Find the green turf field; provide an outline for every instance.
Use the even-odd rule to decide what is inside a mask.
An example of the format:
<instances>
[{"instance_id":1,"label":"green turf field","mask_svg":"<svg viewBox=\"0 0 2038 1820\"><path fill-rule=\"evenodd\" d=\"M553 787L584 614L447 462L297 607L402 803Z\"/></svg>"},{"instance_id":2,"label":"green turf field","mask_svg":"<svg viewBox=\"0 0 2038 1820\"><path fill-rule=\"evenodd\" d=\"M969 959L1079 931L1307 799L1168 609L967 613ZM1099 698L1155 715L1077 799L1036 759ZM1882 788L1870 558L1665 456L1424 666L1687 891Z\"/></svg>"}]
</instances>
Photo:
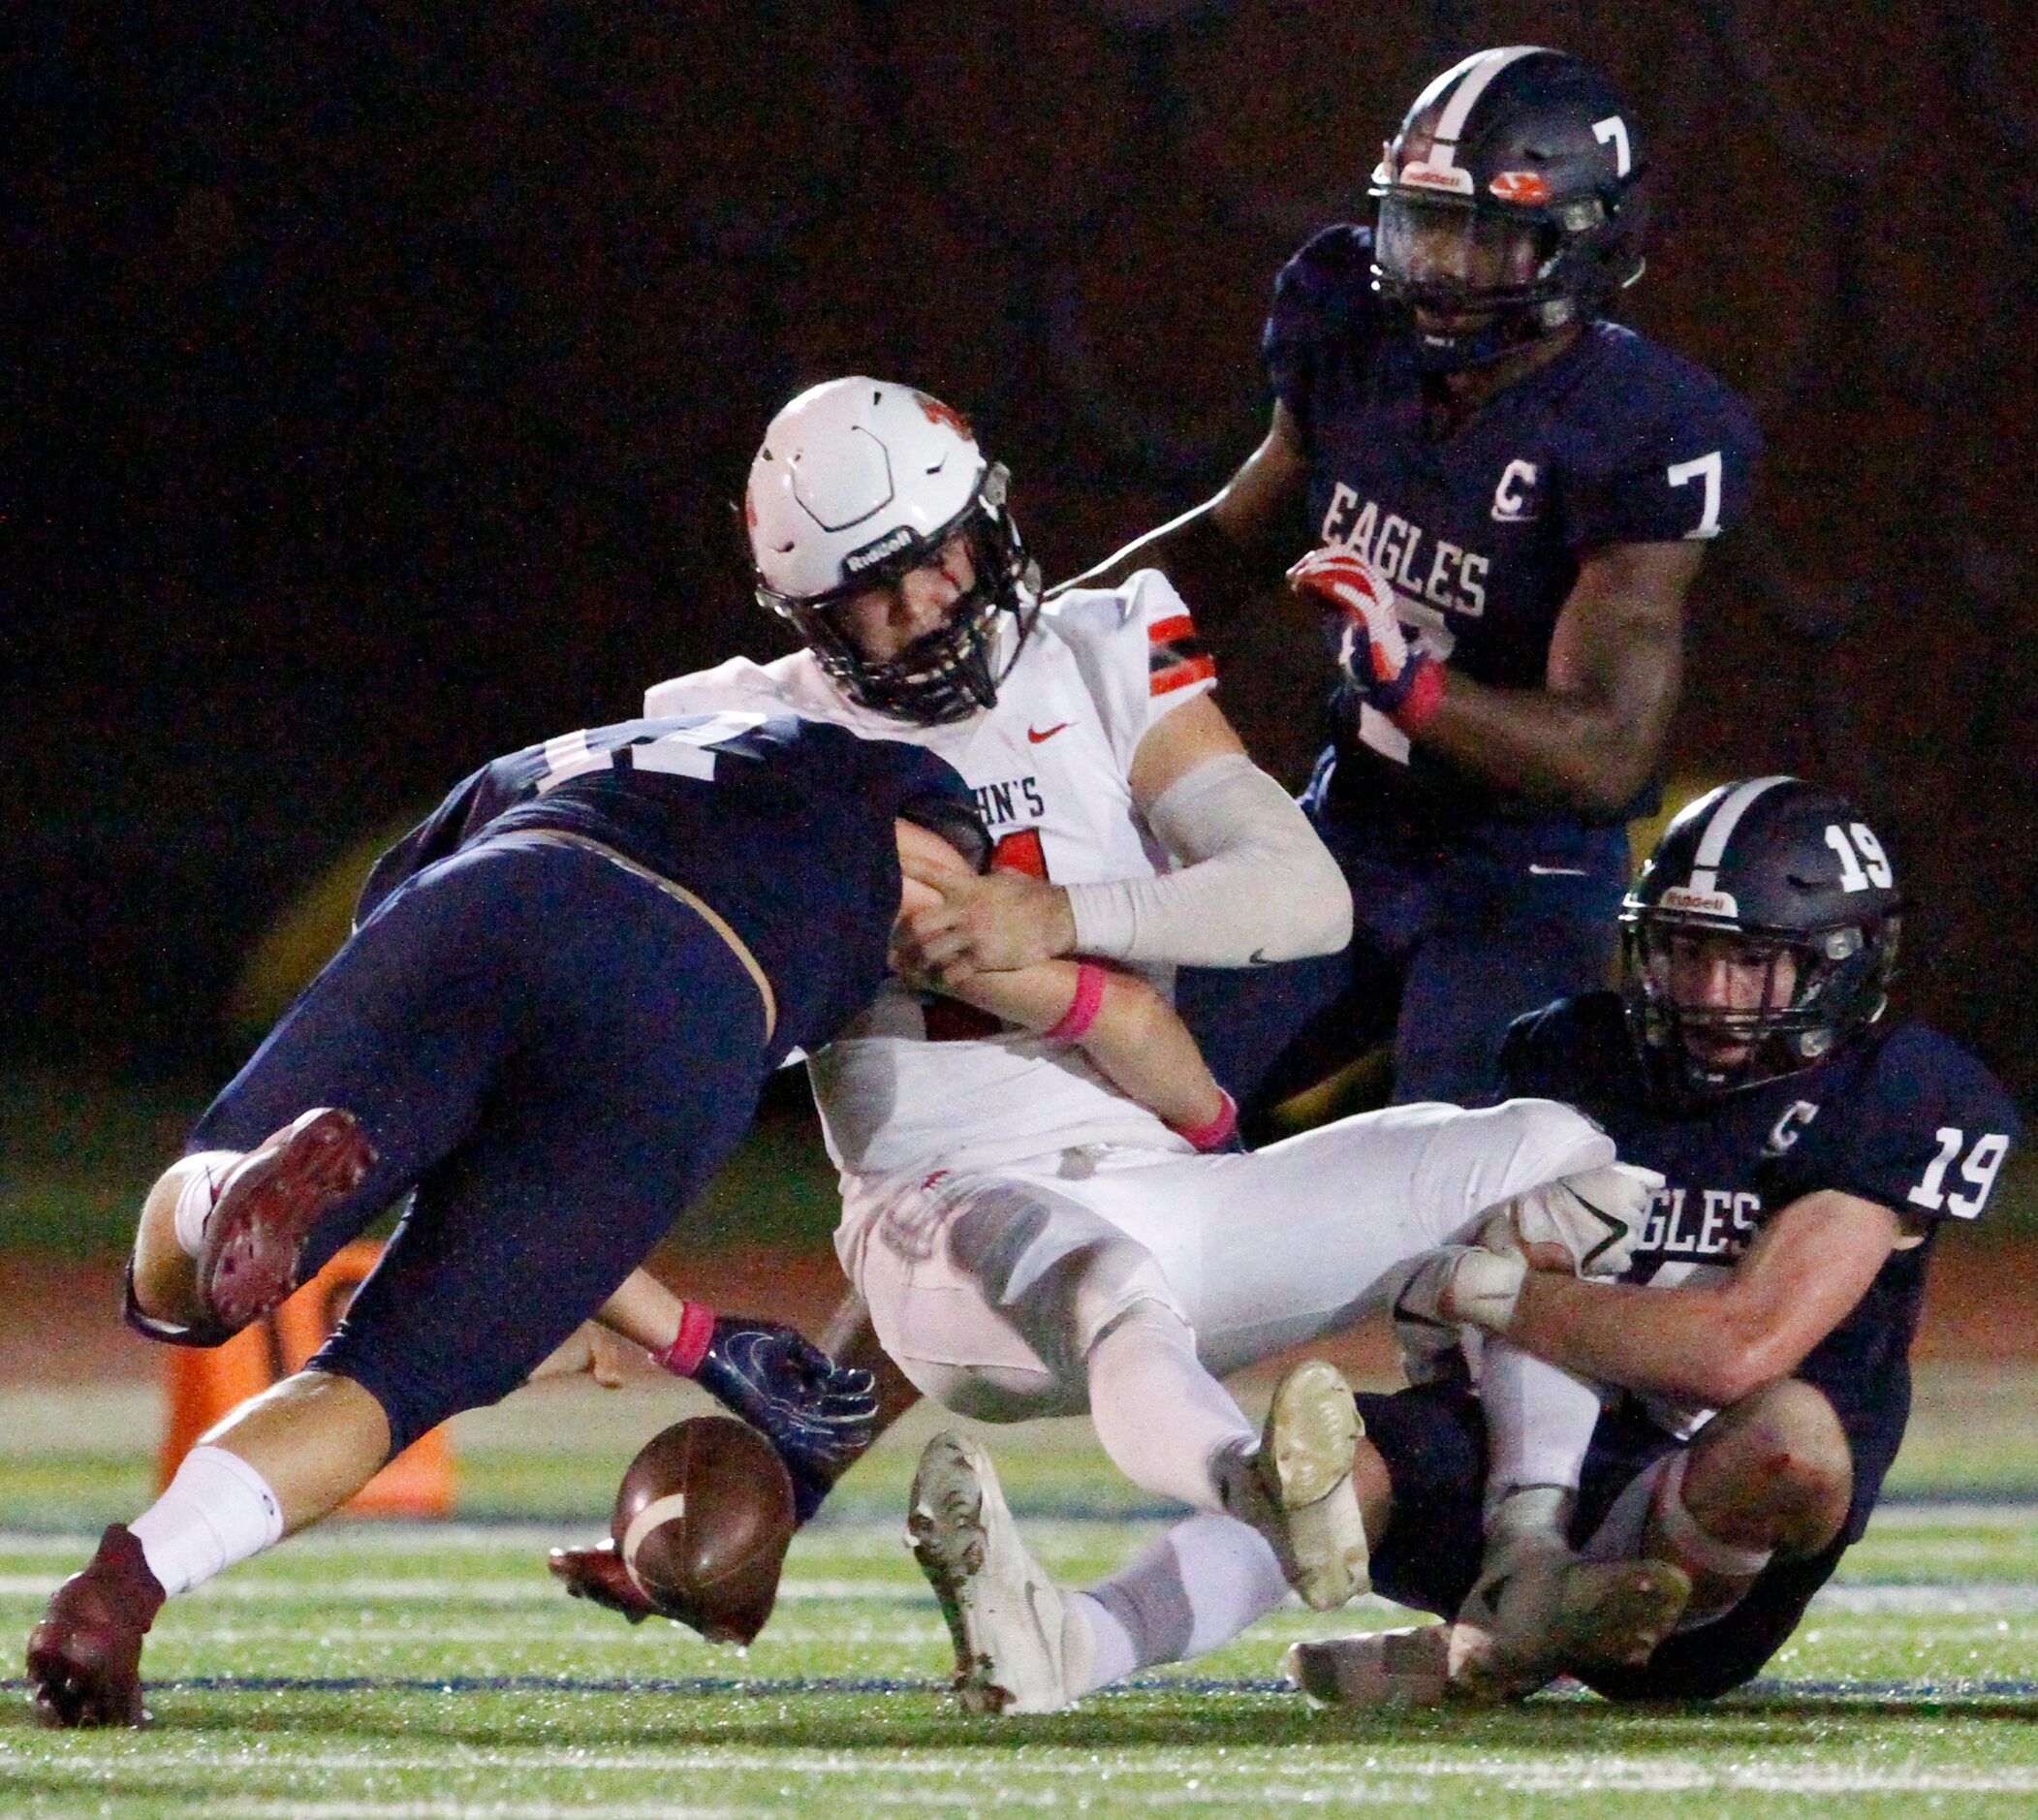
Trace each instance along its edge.
<instances>
[{"instance_id":1,"label":"green turf field","mask_svg":"<svg viewBox=\"0 0 2038 1820\"><path fill-rule=\"evenodd\" d=\"M1760 1688L1710 1710L1621 1712L1583 1697L1545 1696L1521 1711L1358 1717L1313 1712L1278 1679L1282 1647L1326 1625L1296 1606L1216 1655L1047 1719L963 1721L949 1709L945 1629L900 1541L904 1489L925 1422L916 1413L843 1488L836 1510L796 1541L777 1616L750 1652L711 1647L669 1624L636 1628L556 1595L540 1563L548 1541L593 1534L618 1468L640 1439L681 1410L669 1394L544 1389L461 1424L465 1522L434 1526L342 1523L289 1545L167 1610L149 1646L153 1732L51 1736L31 1729L15 1681L0 1726L0 1813L345 1817L811 1814L1227 1813L1379 1809L1476 1815L2020 1814L2038 1810L2038 1505L1984 1497L2038 1491L2038 1445L2017 1421L2038 1385L2022 1374L1992 1379L1928 1377L1901 1491ZM130 1512L146 1490L147 1397L131 1393L0 1398L0 1628L20 1639L53 1583L88 1553L90 1525ZM1078 1582L1121 1560L1159 1527L1112 1478L1079 1424L1052 1424L992 1437L1039 1553ZM1339 1620L1366 1627L1396 1621L1392 1608L1368 1599Z\"/></svg>"}]
</instances>

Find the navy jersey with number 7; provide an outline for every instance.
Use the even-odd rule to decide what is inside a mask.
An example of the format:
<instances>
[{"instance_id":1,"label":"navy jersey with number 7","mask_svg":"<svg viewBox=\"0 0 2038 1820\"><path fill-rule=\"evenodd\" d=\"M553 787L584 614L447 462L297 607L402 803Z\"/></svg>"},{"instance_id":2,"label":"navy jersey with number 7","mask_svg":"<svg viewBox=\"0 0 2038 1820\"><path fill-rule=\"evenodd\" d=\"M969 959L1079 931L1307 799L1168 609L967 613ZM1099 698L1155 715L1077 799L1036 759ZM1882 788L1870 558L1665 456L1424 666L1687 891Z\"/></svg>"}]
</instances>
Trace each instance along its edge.
<instances>
[{"instance_id":1,"label":"navy jersey with number 7","mask_svg":"<svg viewBox=\"0 0 2038 1820\"><path fill-rule=\"evenodd\" d=\"M1308 460L1310 519L1321 543L1352 547L1393 579L1402 618L1451 669L1497 688L1542 688L1553 627L1586 555L1608 546L1713 538L1744 514L1761 438L1746 404L1703 367L1615 323L1594 320L1559 357L1504 388L1456 429L1433 424L1413 337L1392 332L1372 282L1372 229L1337 225L1310 239L1279 274L1263 351L1271 385L1293 419ZM1463 821L1534 811L1503 788L1467 776L1353 700L1339 699L1330 813L1368 820L1384 811Z\"/></svg>"}]
</instances>

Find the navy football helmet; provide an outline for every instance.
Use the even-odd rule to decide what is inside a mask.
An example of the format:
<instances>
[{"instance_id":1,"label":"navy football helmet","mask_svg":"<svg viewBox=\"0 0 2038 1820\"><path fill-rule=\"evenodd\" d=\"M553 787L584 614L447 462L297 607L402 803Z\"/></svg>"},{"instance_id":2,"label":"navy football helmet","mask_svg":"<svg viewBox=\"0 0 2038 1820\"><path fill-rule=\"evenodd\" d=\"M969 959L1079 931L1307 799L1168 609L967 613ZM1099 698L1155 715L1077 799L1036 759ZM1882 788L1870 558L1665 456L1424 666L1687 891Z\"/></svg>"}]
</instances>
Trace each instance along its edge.
<instances>
[{"instance_id":1,"label":"navy football helmet","mask_svg":"<svg viewBox=\"0 0 2038 1820\"><path fill-rule=\"evenodd\" d=\"M884 714L925 726L956 721L990 706L1039 610L1040 577L1006 505L1007 470L985 457L967 422L954 408L909 387L854 375L809 388L774 416L752 466L745 502L758 602L794 625L831 679L852 700ZM932 559L958 534L968 540L976 581L942 626L886 661L866 656L839 622L834 608L861 589L886 584Z\"/></svg>"},{"instance_id":2,"label":"navy football helmet","mask_svg":"<svg viewBox=\"0 0 2038 1820\"><path fill-rule=\"evenodd\" d=\"M1413 320L1423 364L1445 372L1483 363L1601 311L1615 294L1641 276L1646 210L1642 141L1631 110L1619 91L1582 61L1559 50L1516 45L1476 52L1431 81L1409 110L1374 173L1369 193L1377 202L1374 276L1383 298Z\"/></svg>"},{"instance_id":3,"label":"navy football helmet","mask_svg":"<svg viewBox=\"0 0 2038 1820\"><path fill-rule=\"evenodd\" d=\"M1670 824L1623 901L1624 993L1631 1030L1662 1083L1679 1095L1701 1097L1731 1091L1807 1068L1875 1021L1885 1010L1900 929L1900 896L1888 852L1857 809L1832 792L1791 776L1770 776L1721 786L1687 806ZM1766 968L1758 1006L1738 1010L1681 1002L1672 990L1673 957L1679 943L1727 936L1737 964Z\"/></svg>"}]
</instances>

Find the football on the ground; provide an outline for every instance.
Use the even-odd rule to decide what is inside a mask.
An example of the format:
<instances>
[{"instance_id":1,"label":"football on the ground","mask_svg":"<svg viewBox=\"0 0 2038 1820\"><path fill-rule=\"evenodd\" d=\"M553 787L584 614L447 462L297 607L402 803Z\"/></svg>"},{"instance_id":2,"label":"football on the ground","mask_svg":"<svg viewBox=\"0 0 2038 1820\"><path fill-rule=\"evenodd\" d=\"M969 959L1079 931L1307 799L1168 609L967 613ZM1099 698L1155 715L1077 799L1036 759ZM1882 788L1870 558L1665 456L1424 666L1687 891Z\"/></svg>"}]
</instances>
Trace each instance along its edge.
<instances>
[{"instance_id":1,"label":"football on the ground","mask_svg":"<svg viewBox=\"0 0 2038 1820\"><path fill-rule=\"evenodd\" d=\"M793 1488L788 1473L768 1442L756 1429L729 1417L694 1417L664 1429L642 1449L620 1481L611 1529L629 1577L661 1614L688 1624L712 1641L750 1644L772 1611L783 1562L796 1523Z\"/></svg>"}]
</instances>

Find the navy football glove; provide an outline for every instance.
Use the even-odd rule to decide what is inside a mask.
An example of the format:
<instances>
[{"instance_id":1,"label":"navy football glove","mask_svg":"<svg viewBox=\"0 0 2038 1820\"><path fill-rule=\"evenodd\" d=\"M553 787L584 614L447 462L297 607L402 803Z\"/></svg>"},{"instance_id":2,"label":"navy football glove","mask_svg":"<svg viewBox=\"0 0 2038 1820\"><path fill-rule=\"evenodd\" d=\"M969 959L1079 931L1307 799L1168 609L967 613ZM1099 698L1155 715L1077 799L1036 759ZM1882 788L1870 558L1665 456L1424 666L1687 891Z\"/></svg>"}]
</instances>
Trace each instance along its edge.
<instances>
[{"instance_id":1,"label":"navy football glove","mask_svg":"<svg viewBox=\"0 0 2038 1820\"><path fill-rule=\"evenodd\" d=\"M794 1485L797 1519L803 1523L813 1516L838 1477L875 1439L878 1400L874 1376L865 1369L840 1366L795 1329L773 1321L717 1314L707 1349L691 1376L733 1412L767 1436L784 1462Z\"/></svg>"}]
</instances>

